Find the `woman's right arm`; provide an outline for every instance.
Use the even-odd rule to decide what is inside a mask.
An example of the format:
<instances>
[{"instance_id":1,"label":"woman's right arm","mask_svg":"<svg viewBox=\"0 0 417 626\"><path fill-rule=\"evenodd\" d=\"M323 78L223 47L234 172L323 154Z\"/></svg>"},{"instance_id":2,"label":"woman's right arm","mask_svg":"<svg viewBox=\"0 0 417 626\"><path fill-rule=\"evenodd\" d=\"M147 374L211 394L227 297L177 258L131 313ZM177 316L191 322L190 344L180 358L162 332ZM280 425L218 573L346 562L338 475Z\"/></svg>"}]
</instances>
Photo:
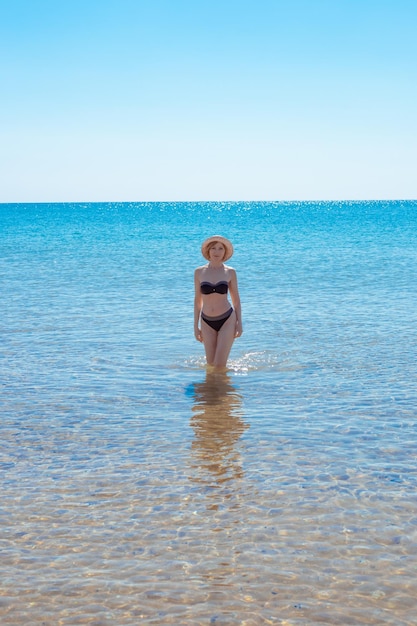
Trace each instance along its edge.
<instances>
[{"instance_id":1,"label":"woman's right arm","mask_svg":"<svg viewBox=\"0 0 417 626\"><path fill-rule=\"evenodd\" d=\"M202 342L202 335L200 327L199 329L200 316L202 308L202 299L200 287L199 268L195 269L194 278L195 294L194 299L194 331L195 337L198 341Z\"/></svg>"}]
</instances>

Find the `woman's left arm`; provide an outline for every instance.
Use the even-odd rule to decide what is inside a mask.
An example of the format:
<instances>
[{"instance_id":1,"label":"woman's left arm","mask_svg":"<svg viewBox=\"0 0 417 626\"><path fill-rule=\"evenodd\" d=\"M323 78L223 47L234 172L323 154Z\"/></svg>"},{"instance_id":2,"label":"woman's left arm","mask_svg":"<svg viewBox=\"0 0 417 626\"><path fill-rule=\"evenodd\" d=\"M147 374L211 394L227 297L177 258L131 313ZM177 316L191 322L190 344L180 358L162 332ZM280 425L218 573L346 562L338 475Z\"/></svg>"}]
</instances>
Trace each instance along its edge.
<instances>
[{"instance_id":1,"label":"woman's left arm","mask_svg":"<svg viewBox=\"0 0 417 626\"><path fill-rule=\"evenodd\" d=\"M236 315L236 324L235 337L240 337L243 331L241 309L241 305L238 287L236 271L234 269L230 269L231 274L229 284L230 295Z\"/></svg>"}]
</instances>

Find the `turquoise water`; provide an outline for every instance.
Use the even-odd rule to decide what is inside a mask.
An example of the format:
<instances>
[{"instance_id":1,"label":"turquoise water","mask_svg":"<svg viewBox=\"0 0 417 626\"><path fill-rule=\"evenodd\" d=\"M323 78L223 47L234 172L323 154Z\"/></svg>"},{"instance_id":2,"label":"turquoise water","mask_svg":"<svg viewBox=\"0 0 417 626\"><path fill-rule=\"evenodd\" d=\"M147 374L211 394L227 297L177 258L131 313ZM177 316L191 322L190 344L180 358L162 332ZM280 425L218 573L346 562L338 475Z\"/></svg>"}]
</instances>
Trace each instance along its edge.
<instances>
[{"instance_id":1,"label":"turquoise water","mask_svg":"<svg viewBox=\"0 0 417 626\"><path fill-rule=\"evenodd\" d=\"M416 297L417 293L417 202L213 203L0 205L1 349L1 508L0 615L2 624L191 624L306 624L414 624L417 601L417 469ZM193 270L202 263L200 241L217 232L231 238L236 248L230 263L238 272L245 333L233 345L228 374L215 376L205 372L202 346L193 337Z\"/></svg>"}]
</instances>

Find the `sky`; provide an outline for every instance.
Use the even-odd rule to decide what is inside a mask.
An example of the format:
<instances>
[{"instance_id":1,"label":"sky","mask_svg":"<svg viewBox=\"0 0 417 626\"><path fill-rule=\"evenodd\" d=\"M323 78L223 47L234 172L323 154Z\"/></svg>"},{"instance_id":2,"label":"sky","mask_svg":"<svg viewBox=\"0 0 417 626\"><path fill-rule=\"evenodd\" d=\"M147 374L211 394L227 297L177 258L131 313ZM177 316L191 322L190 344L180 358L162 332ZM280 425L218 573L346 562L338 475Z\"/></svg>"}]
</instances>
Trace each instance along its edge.
<instances>
[{"instance_id":1,"label":"sky","mask_svg":"<svg viewBox=\"0 0 417 626\"><path fill-rule=\"evenodd\" d=\"M0 202L244 201L417 199L417 0L0 0Z\"/></svg>"}]
</instances>

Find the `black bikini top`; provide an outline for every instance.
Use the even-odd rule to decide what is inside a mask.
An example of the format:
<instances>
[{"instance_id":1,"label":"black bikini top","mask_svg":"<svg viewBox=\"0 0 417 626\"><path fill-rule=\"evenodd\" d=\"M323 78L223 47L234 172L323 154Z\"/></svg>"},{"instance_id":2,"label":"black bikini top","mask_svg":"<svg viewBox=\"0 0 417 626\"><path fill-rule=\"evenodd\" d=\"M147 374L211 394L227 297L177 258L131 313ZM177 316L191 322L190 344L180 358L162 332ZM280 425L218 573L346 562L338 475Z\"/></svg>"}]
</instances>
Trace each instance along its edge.
<instances>
[{"instance_id":1,"label":"black bikini top","mask_svg":"<svg viewBox=\"0 0 417 626\"><path fill-rule=\"evenodd\" d=\"M221 281L215 284L208 282L203 282L200 284L201 294L208 295L213 293L224 294L228 294L228 282L224 281Z\"/></svg>"}]
</instances>

